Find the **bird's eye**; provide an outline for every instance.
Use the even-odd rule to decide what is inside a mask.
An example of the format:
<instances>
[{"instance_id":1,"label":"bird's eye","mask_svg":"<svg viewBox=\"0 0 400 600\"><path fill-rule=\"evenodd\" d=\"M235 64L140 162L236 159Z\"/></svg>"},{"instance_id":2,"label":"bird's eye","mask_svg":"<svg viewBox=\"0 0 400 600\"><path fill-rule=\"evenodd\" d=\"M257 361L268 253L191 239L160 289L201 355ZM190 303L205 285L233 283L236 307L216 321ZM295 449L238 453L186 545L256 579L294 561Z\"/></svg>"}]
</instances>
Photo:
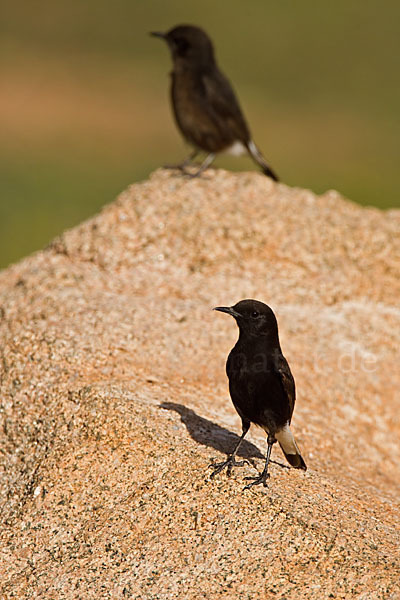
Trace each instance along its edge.
<instances>
[{"instance_id":1,"label":"bird's eye","mask_svg":"<svg viewBox=\"0 0 400 600\"><path fill-rule=\"evenodd\" d=\"M187 51L189 47L189 44L187 40L183 38L178 38L174 40L179 54L182 55L186 54Z\"/></svg>"},{"instance_id":2,"label":"bird's eye","mask_svg":"<svg viewBox=\"0 0 400 600\"><path fill-rule=\"evenodd\" d=\"M257 318L259 315L258 311L253 311L251 315L252 317L253 318Z\"/></svg>"}]
</instances>

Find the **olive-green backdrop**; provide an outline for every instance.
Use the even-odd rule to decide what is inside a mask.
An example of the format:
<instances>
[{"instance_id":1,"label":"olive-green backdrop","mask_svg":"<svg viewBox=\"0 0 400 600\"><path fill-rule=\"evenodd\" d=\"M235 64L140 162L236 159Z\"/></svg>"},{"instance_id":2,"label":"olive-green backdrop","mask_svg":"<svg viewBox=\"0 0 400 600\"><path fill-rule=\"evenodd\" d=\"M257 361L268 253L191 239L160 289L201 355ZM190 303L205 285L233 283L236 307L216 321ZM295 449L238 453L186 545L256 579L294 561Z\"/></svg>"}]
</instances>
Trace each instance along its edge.
<instances>
[{"instance_id":1,"label":"olive-green backdrop","mask_svg":"<svg viewBox=\"0 0 400 600\"><path fill-rule=\"evenodd\" d=\"M58 233L94 213L129 184L144 178L161 164L178 160L187 152L170 115L168 92L170 59L162 41L147 36L149 30L162 30L183 22L202 25L214 39L220 65L233 82L256 141L284 182L322 192L333 187L355 201L385 208L399 206L398 144L399 110L400 3L395 0L335 0L259 0L145 1L125 0L67 0L54 1L11 0L2 5L0 45L0 268L43 246ZM215 165L231 169L256 169L251 160L220 157Z\"/></svg>"}]
</instances>

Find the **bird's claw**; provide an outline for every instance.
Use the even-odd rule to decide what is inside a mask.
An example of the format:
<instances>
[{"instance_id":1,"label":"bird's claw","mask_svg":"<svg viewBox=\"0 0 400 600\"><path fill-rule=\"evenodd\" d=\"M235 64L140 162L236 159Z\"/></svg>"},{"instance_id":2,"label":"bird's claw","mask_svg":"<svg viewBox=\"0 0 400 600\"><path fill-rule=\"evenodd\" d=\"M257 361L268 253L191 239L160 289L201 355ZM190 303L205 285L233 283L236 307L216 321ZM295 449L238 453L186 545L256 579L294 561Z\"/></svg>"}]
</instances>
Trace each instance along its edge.
<instances>
[{"instance_id":1,"label":"bird's claw","mask_svg":"<svg viewBox=\"0 0 400 600\"><path fill-rule=\"evenodd\" d=\"M186 165L182 164L176 164L174 165L170 164L166 164L168 165L163 165L163 167L161 168L168 170L178 170L182 172L185 172L185 169Z\"/></svg>"},{"instance_id":2,"label":"bird's claw","mask_svg":"<svg viewBox=\"0 0 400 600\"><path fill-rule=\"evenodd\" d=\"M237 461L235 458L229 457L227 460L219 463L211 463L208 468L212 468L215 470L211 473L210 478L214 478L214 476L221 472L226 466L227 469L227 476L230 477L232 472L232 468L238 466L243 466L251 463L245 459L241 461Z\"/></svg>"},{"instance_id":3,"label":"bird's claw","mask_svg":"<svg viewBox=\"0 0 400 600\"><path fill-rule=\"evenodd\" d=\"M264 487L268 487L267 480L268 480L270 476L267 472L265 475L259 475L258 477L254 477L250 476L243 478L246 480L251 480L251 483L248 484L242 489L245 490L249 489L254 486L262 484Z\"/></svg>"},{"instance_id":4,"label":"bird's claw","mask_svg":"<svg viewBox=\"0 0 400 600\"><path fill-rule=\"evenodd\" d=\"M193 172L187 170L187 165L181 164L179 165L163 165L163 168L167 170L173 170L177 171L185 178L189 179L193 179L198 177L202 175L204 171L198 170L197 170Z\"/></svg>"}]
</instances>

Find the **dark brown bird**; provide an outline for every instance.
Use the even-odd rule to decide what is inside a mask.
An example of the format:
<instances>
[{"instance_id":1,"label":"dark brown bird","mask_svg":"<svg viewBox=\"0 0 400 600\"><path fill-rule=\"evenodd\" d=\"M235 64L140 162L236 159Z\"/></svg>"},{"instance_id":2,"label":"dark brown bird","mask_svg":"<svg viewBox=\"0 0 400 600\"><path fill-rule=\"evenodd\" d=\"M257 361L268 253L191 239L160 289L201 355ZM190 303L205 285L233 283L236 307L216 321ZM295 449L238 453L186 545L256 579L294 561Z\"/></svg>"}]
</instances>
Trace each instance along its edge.
<instances>
[{"instance_id":1,"label":"dark brown bird","mask_svg":"<svg viewBox=\"0 0 400 600\"><path fill-rule=\"evenodd\" d=\"M290 429L290 425L295 403L295 382L287 362L280 347L276 317L270 307L259 301L248 299L239 302L232 307L218 307L214 310L224 312L234 317L239 328L239 339L227 358L226 369L229 380L230 395L235 408L242 420L242 435L238 443L226 461L214 465L213 477L226 467L229 476L233 466L242 466L243 461L237 462L234 457L252 422L267 432L268 447L264 471L257 477L246 477L252 481L244 489L260 484L267 486L268 470L272 446L277 440L289 464L296 468L306 470L307 468Z\"/></svg>"},{"instance_id":2,"label":"dark brown bird","mask_svg":"<svg viewBox=\"0 0 400 600\"><path fill-rule=\"evenodd\" d=\"M226 151L239 155L247 151L266 175L277 181L277 176L268 165L251 137L250 132L234 92L229 81L218 68L215 58L212 42L208 36L201 28L188 25L180 25L165 33L152 32L151 35L164 39L168 45L172 55L173 64L171 94L172 105L176 122L186 141L194 147L194 152L181 164L174 167L184 170L201 150L206 152L207 156L194 176L198 175L211 165L217 153Z\"/></svg>"}]
</instances>

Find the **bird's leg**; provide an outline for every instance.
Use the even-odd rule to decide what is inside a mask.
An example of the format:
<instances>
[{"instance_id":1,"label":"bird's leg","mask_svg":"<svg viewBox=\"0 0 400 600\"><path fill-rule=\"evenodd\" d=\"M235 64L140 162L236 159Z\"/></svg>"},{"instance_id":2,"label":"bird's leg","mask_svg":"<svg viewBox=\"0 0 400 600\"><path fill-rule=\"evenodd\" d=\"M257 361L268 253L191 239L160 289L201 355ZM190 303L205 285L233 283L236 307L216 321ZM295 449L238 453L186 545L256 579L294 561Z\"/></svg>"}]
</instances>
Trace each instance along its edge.
<instances>
[{"instance_id":1,"label":"bird's leg","mask_svg":"<svg viewBox=\"0 0 400 600\"><path fill-rule=\"evenodd\" d=\"M188 157L186 157L182 163L174 165L164 165L163 168L166 169L176 169L185 172L185 168L193 161L200 151L194 149Z\"/></svg>"},{"instance_id":2,"label":"bird's leg","mask_svg":"<svg viewBox=\"0 0 400 600\"><path fill-rule=\"evenodd\" d=\"M211 165L215 158L215 154L213 153L209 153L211 154L208 154L198 170L194 173L191 173L185 172L185 175L190 178L194 178L197 177L202 173Z\"/></svg>"},{"instance_id":3,"label":"bird's leg","mask_svg":"<svg viewBox=\"0 0 400 600\"><path fill-rule=\"evenodd\" d=\"M239 440L232 453L228 456L227 460L220 463L212 463L209 467L214 469L210 477L213 478L217 474L221 472L226 466L227 469L227 474L228 478L231 474L233 466L244 466L246 463L249 464L249 461L245 460L241 461L236 461L236 455L242 442L250 427L250 423L243 423L242 426L242 434Z\"/></svg>"},{"instance_id":4,"label":"bird's leg","mask_svg":"<svg viewBox=\"0 0 400 600\"><path fill-rule=\"evenodd\" d=\"M245 477L245 480L253 480L248 484L244 488L244 490L249 489L253 486L263 484L264 487L268 487L267 484L267 480L270 476L268 472L268 467L269 465L271 452L273 444L277 441L273 435L269 434L267 440L268 445L266 459L264 468L262 473L257 477Z\"/></svg>"}]
</instances>

